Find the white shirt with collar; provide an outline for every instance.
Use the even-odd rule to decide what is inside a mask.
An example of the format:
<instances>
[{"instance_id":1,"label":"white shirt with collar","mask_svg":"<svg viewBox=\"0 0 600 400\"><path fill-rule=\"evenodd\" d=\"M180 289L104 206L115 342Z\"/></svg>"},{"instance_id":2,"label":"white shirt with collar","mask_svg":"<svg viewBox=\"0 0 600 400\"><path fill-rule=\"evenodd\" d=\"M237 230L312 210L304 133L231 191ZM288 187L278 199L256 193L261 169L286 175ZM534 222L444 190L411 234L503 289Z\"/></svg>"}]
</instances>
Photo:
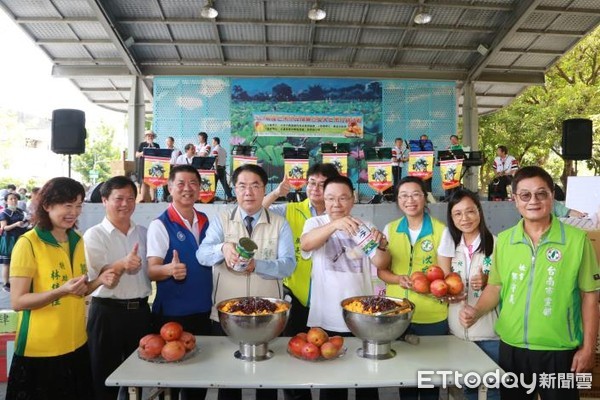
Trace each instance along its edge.
<instances>
[{"instance_id":1,"label":"white shirt with collar","mask_svg":"<svg viewBox=\"0 0 600 400\"><path fill-rule=\"evenodd\" d=\"M188 158L186 154L182 154L176 158L174 165L191 165L194 157L195 156L189 157Z\"/></svg>"},{"instance_id":2,"label":"white shirt with collar","mask_svg":"<svg viewBox=\"0 0 600 400\"><path fill-rule=\"evenodd\" d=\"M147 271L146 244L147 230L142 226L136 225L132 220L126 236L119 230L105 217L102 222L88 229L83 236L85 244L85 252L88 271L88 278L92 280L98 277L102 269L127 256L132 250L136 243L139 245L138 254L142 260L141 268L133 273L124 272L120 277L118 285L114 288L110 289L102 285L93 292L91 296L116 299L131 299L148 297L151 293L151 286Z\"/></svg>"},{"instance_id":3,"label":"white shirt with collar","mask_svg":"<svg viewBox=\"0 0 600 400\"><path fill-rule=\"evenodd\" d=\"M214 146L212 151L211 156L216 157L216 165L220 167L226 167L226 162L227 154L224 148L219 144L216 144L218 145Z\"/></svg>"},{"instance_id":4,"label":"white shirt with collar","mask_svg":"<svg viewBox=\"0 0 600 400\"><path fill-rule=\"evenodd\" d=\"M182 155L182 152L178 149L175 146L172 150L170 161L171 166L172 165L176 165L178 157Z\"/></svg>"},{"instance_id":5,"label":"white shirt with collar","mask_svg":"<svg viewBox=\"0 0 600 400\"><path fill-rule=\"evenodd\" d=\"M203 144L198 144L197 147L197 155L202 157L206 157L210 155L211 146L207 143Z\"/></svg>"},{"instance_id":6,"label":"white shirt with collar","mask_svg":"<svg viewBox=\"0 0 600 400\"><path fill-rule=\"evenodd\" d=\"M165 226L159 219L155 219L150 224L148 228L147 243L147 257L158 257L164 260L165 257L169 248L169 236ZM173 205L173 208L179 215L184 222L187 228L193 235L197 243L199 240L199 222L196 214L194 211L194 216L193 223L190 225L189 221L181 215L181 214Z\"/></svg>"}]
</instances>

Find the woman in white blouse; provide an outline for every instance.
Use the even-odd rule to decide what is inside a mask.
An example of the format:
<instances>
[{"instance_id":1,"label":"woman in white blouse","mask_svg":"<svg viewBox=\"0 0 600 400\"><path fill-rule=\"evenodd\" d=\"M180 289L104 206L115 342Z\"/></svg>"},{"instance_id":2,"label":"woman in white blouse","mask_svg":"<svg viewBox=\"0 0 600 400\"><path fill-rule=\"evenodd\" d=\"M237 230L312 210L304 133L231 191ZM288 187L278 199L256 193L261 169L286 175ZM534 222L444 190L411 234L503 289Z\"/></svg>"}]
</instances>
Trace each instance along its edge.
<instances>
[{"instance_id":1,"label":"woman in white blouse","mask_svg":"<svg viewBox=\"0 0 600 400\"><path fill-rule=\"evenodd\" d=\"M467 329L462 326L459 319L459 314L464 301L471 305L475 305L487 282L487 277L492 266L492 256L495 238L490 232L486 225L480 202L476 193L461 188L453 194L448 203L447 216L447 227L443 232L441 242L438 248L438 262L443 269L450 268L454 272L459 274L465 286L465 300L450 303L448 313L448 325L451 333L461 339L475 342L485 353L498 364L499 358L499 339L494 330L494 325L497 318L497 311L495 310L480 318L477 323ZM488 399L499 399L499 390L489 390ZM467 390L465 394L470 399L477 399L477 390Z\"/></svg>"}]
</instances>

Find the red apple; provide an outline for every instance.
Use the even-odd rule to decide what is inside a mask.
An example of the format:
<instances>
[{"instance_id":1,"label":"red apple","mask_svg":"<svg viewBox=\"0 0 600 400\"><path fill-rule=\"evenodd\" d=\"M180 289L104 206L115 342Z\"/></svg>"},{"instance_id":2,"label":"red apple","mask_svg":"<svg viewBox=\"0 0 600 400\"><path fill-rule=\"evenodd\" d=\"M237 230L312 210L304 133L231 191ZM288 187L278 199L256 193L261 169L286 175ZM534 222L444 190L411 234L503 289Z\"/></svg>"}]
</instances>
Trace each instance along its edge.
<instances>
[{"instance_id":1,"label":"red apple","mask_svg":"<svg viewBox=\"0 0 600 400\"><path fill-rule=\"evenodd\" d=\"M438 279L444 279L444 271L438 266L433 266L429 267L426 272L426 276L429 281L432 282Z\"/></svg>"},{"instance_id":2,"label":"red apple","mask_svg":"<svg viewBox=\"0 0 600 400\"><path fill-rule=\"evenodd\" d=\"M448 287L448 293L451 295L456 295L461 294L464 288L464 285L461 278L459 274L457 273L451 272L445 279L445 281Z\"/></svg>"},{"instance_id":3,"label":"red apple","mask_svg":"<svg viewBox=\"0 0 600 400\"><path fill-rule=\"evenodd\" d=\"M320 348L320 352L322 357L326 359L331 359L337 357L339 350L335 344L329 341L330 342L325 342Z\"/></svg>"},{"instance_id":4,"label":"red apple","mask_svg":"<svg viewBox=\"0 0 600 400\"><path fill-rule=\"evenodd\" d=\"M177 361L183 358L186 352L186 348L182 342L178 340L173 340L175 341L170 341L166 343L161 352L162 357L169 362Z\"/></svg>"},{"instance_id":5,"label":"red apple","mask_svg":"<svg viewBox=\"0 0 600 400\"><path fill-rule=\"evenodd\" d=\"M307 342L301 337L298 335L291 338L288 343L288 348L289 352L296 356L301 357L302 357L302 349Z\"/></svg>"},{"instance_id":6,"label":"red apple","mask_svg":"<svg viewBox=\"0 0 600 400\"><path fill-rule=\"evenodd\" d=\"M439 298L443 297L443 296L447 295L448 291L448 286L444 280L442 279L438 279L430 283L430 290L433 295Z\"/></svg>"},{"instance_id":7,"label":"red apple","mask_svg":"<svg viewBox=\"0 0 600 400\"><path fill-rule=\"evenodd\" d=\"M341 336L333 336L329 338L329 342L333 343L337 348L338 350L342 349L344 342L344 338Z\"/></svg>"},{"instance_id":8,"label":"red apple","mask_svg":"<svg viewBox=\"0 0 600 400\"><path fill-rule=\"evenodd\" d=\"M329 339L327 334L322 328L316 327L311 327L307 334L307 341L315 345L315 346L319 347Z\"/></svg>"},{"instance_id":9,"label":"red apple","mask_svg":"<svg viewBox=\"0 0 600 400\"><path fill-rule=\"evenodd\" d=\"M161 351L165 343L164 339L160 335L156 334L148 334L140 339L139 346L139 353L142 358L147 359L153 359L157 357L161 354Z\"/></svg>"},{"instance_id":10,"label":"red apple","mask_svg":"<svg viewBox=\"0 0 600 400\"><path fill-rule=\"evenodd\" d=\"M429 293L430 289L430 284L426 277L424 275L423 277L419 277L415 278L416 279L412 281L412 287L415 292L423 294Z\"/></svg>"},{"instance_id":11,"label":"red apple","mask_svg":"<svg viewBox=\"0 0 600 400\"><path fill-rule=\"evenodd\" d=\"M168 322L161 327L160 334L166 341L173 341L179 339L183 331L182 325L176 322Z\"/></svg>"},{"instance_id":12,"label":"red apple","mask_svg":"<svg viewBox=\"0 0 600 400\"><path fill-rule=\"evenodd\" d=\"M301 351L302 358L309 360L316 360L320 355L319 347L311 343L306 343L302 348L302 353Z\"/></svg>"},{"instance_id":13,"label":"red apple","mask_svg":"<svg viewBox=\"0 0 600 400\"><path fill-rule=\"evenodd\" d=\"M303 332L301 332L296 335L297 336L301 338L305 341L308 341L307 337L307 333Z\"/></svg>"},{"instance_id":14,"label":"red apple","mask_svg":"<svg viewBox=\"0 0 600 400\"><path fill-rule=\"evenodd\" d=\"M179 340L183 343L187 351L193 350L196 346L196 338L192 333L184 331L184 333L183 331Z\"/></svg>"},{"instance_id":15,"label":"red apple","mask_svg":"<svg viewBox=\"0 0 600 400\"><path fill-rule=\"evenodd\" d=\"M426 278L426 276L424 272L420 271L414 271L410 276L410 280L413 281L418 278Z\"/></svg>"}]
</instances>

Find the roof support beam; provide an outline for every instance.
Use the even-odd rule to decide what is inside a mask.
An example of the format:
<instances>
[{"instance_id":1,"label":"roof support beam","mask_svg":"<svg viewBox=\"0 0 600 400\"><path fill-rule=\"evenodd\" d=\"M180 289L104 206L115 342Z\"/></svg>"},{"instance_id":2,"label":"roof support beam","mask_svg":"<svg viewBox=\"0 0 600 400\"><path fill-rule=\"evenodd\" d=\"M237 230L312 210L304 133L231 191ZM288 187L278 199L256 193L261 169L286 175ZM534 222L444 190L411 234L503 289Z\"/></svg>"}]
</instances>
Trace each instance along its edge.
<instances>
[{"instance_id":1,"label":"roof support beam","mask_svg":"<svg viewBox=\"0 0 600 400\"><path fill-rule=\"evenodd\" d=\"M551 30L547 29L528 29L522 28L517 30L517 33L521 33L541 35L552 36L563 36L580 38L587 35L587 33L583 31L582 32L576 31Z\"/></svg>"},{"instance_id":2,"label":"roof support beam","mask_svg":"<svg viewBox=\"0 0 600 400\"><path fill-rule=\"evenodd\" d=\"M301 61L293 63L287 63L283 66L240 66L239 64L228 66L215 65L211 66L200 66L196 65L184 66L175 65L171 66L160 65L150 66L143 66L144 71L148 76L177 75L206 75L229 76L268 76L291 77L340 77L414 79L453 80L462 80L465 76L464 72L445 69L436 71L435 70L402 68L394 69L381 69L373 68L349 69L327 68L315 66L298 65L297 67L289 67L289 64L297 64Z\"/></svg>"},{"instance_id":3,"label":"roof support beam","mask_svg":"<svg viewBox=\"0 0 600 400\"><path fill-rule=\"evenodd\" d=\"M66 78L89 77L117 77L132 76L130 70L125 66L66 66L54 65L52 68L52 76L57 77Z\"/></svg>"},{"instance_id":4,"label":"roof support beam","mask_svg":"<svg viewBox=\"0 0 600 400\"><path fill-rule=\"evenodd\" d=\"M527 19L534 11L537 6L543 1L541 0L521 0L516 3L517 5L513 13L502 29L498 33L490 46L490 51L477 62L468 72L467 81L475 81L479 80L479 76L490 62L497 54L507 41Z\"/></svg>"},{"instance_id":5,"label":"roof support beam","mask_svg":"<svg viewBox=\"0 0 600 400\"><path fill-rule=\"evenodd\" d=\"M469 26L439 25L431 24L418 26L395 24L368 24L362 25L358 23L330 22L332 21L319 21L319 26L330 28L334 28L347 29L351 28L360 29L398 30L403 30L442 31L455 31L458 29L462 31L477 33L491 33L497 31L492 27L487 26L473 27ZM290 21L288 20L278 20L262 21L259 19L220 19L214 22L218 25L233 25L237 26L242 25L289 26L307 26L310 24L305 20ZM166 18L164 21L156 18L127 18L119 20L119 24L178 24L191 25L206 24L210 22L191 18Z\"/></svg>"},{"instance_id":6,"label":"roof support beam","mask_svg":"<svg viewBox=\"0 0 600 400\"><path fill-rule=\"evenodd\" d=\"M363 27L357 30L355 35L355 39L351 48L351 53L349 57L348 64L349 67L352 67L356 56L357 51L363 32ZM365 23L369 8L369 4L364 4L361 17L361 26Z\"/></svg>"},{"instance_id":7,"label":"roof support beam","mask_svg":"<svg viewBox=\"0 0 600 400\"><path fill-rule=\"evenodd\" d=\"M109 13L109 9L104 7L101 0L88 0L88 4L96 16L114 45L116 49L121 56L131 75L136 76L143 82L148 98L152 99L153 94L152 89L144 80L140 70L137 65L137 62L120 36L116 28L117 24L114 17Z\"/></svg>"},{"instance_id":8,"label":"roof support beam","mask_svg":"<svg viewBox=\"0 0 600 400\"><path fill-rule=\"evenodd\" d=\"M505 73L483 72L478 78L477 82L489 82L513 84L543 85L545 84L545 75L543 72L537 73L528 73L524 72L518 73Z\"/></svg>"}]
</instances>

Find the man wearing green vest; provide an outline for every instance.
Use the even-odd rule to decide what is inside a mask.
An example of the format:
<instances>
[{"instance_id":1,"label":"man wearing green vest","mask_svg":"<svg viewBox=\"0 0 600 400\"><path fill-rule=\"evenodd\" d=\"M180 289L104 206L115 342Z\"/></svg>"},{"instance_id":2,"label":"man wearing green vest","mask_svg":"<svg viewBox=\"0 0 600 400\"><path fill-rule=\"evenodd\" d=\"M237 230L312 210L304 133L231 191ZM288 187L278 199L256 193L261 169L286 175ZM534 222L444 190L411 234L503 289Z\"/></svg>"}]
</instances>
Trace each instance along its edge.
<instances>
[{"instance_id":1,"label":"man wearing green vest","mask_svg":"<svg viewBox=\"0 0 600 400\"><path fill-rule=\"evenodd\" d=\"M554 183L549 174L537 165L519 169L512 180L512 187L516 206L523 218L517 225L499 234L494 253L493 265L486 288L475 306L465 305L460 315L462 325L468 327L501 303L501 307L495 329L501 340L499 365L506 372L512 373L528 385L535 383L537 393L543 399L579 399L578 387L573 379L565 384L562 378L589 371L594 367L599 318L598 307L598 291L600 287L600 272L591 242L584 231L562 223L552 213ZM526 399L534 398L527 388L514 382L514 386L500 388L502 399Z\"/></svg>"},{"instance_id":2,"label":"man wearing green vest","mask_svg":"<svg viewBox=\"0 0 600 400\"><path fill-rule=\"evenodd\" d=\"M287 325L285 334L291 336L308 330L307 324L308 314L311 270L312 264L311 260L304 260L300 255L300 244L299 240L306 220L312 217L321 215L325 213L325 205L323 195L323 186L326 179L340 175L333 164L326 163L324 164L316 164L310 167L307 173L307 199L298 203L288 203L272 205L277 198L287 195L291 188L287 180L282 181L277 188L264 198L263 206L273 212L285 217L290 225L293 233L297 264L294 274L284 279L284 284L292 299L292 311Z\"/></svg>"}]
</instances>

